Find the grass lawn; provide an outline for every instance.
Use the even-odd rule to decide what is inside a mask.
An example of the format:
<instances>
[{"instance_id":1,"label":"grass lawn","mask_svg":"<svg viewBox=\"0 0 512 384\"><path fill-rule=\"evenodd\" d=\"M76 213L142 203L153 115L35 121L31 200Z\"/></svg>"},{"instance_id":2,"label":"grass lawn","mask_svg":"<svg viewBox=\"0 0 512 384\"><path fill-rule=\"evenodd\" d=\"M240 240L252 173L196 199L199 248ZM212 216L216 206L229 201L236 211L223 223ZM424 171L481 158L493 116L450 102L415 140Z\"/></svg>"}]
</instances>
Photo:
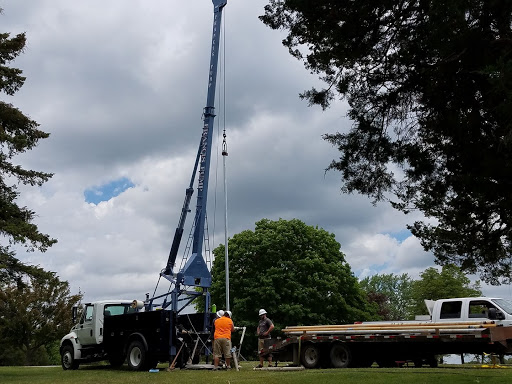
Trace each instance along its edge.
<instances>
[{"instance_id":1,"label":"grass lawn","mask_svg":"<svg viewBox=\"0 0 512 384\"><path fill-rule=\"evenodd\" d=\"M449 383L512 383L512 366L506 366L502 368L484 368L477 366L444 366L436 369L428 368L376 368L354 369L317 369L298 371L255 371L251 368L257 363L251 362L243 362L241 371L215 371L177 370L170 372L165 371L166 366L160 364L158 373L127 371L126 366L120 369L112 369L107 366L81 366L79 370L73 371L64 371L59 367L0 367L0 383L4 384L17 383L43 384L78 383L102 384L107 383L122 384L159 383L200 384L204 383L249 384L255 383L276 384L331 384L348 383L352 384L407 383L421 384L426 383L440 384Z\"/></svg>"}]
</instances>

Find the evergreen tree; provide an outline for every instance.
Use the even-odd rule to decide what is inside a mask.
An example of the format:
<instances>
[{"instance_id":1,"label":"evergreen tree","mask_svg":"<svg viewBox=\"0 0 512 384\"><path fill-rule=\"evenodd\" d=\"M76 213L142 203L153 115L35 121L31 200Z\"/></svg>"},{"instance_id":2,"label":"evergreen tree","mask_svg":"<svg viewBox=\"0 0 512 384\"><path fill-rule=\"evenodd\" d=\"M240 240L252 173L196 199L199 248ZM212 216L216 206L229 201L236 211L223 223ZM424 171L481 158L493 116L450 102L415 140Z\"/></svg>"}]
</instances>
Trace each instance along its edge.
<instances>
[{"instance_id":1,"label":"evergreen tree","mask_svg":"<svg viewBox=\"0 0 512 384\"><path fill-rule=\"evenodd\" d=\"M304 61L305 67L325 81L325 88L305 91L301 97L326 109L335 98L346 99L349 105L348 115L354 122L349 132L328 133L323 138L340 150L340 158L333 160L328 169L341 172L344 192L361 192L377 201L390 200L394 207L404 212L419 210L430 220L412 223L409 228L426 250L432 251L441 264L456 264L469 273L479 272L484 280L493 284L510 281L512 274L512 203L510 188L512 177L512 1L464 0L358 1L340 0L270 0L261 19L270 28L287 30L283 43L294 57Z\"/></svg>"},{"instance_id":2,"label":"evergreen tree","mask_svg":"<svg viewBox=\"0 0 512 384\"><path fill-rule=\"evenodd\" d=\"M17 273L13 271L9 271L5 268L21 267L16 261L11 246L15 244L23 245L29 252L37 249L43 252L57 241L49 237L49 235L40 233L33 221L36 213L27 207L20 207L16 201L20 193L18 188L19 184L34 186L40 186L50 178L53 174L26 169L13 161L16 156L34 148L40 139L48 138L49 134L38 129L39 124L28 117L10 103L0 99L0 236L5 243L0 245L0 269L5 273ZM26 43L26 37L24 33L11 37L9 33L0 33L0 92L8 97L14 95L22 86L26 79L19 68L8 67L9 63L22 53Z\"/></svg>"}]
</instances>

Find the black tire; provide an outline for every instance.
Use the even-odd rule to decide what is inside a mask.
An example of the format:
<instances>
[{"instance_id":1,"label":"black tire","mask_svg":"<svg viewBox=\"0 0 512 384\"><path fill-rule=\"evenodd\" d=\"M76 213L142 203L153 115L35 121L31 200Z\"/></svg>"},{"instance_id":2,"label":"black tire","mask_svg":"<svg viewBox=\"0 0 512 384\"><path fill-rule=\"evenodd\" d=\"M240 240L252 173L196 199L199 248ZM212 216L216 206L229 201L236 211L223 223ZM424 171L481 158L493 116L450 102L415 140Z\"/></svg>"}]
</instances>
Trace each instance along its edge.
<instances>
[{"instance_id":1,"label":"black tire","mask_svg":"<svg viewBox=\"0 0 512 384\"><path fill-rule=\"evenodd\" d=\"M304 367L309 369L314 368L319 365L320 359L320 351L317 345L312 344L308 344L302 347L301 356L301 362Z\"/></svg>"},{"instance_id":2,"label":"black tire","mask_svg":"<svg viewBox=\"0 0 512 384\"><path fill-rule=\"evenodd\" d=\"M352 363L352 354L350 350L347 345L339 343L334 343L331 348L329 355L332 367L337 368L348 368Z\"/></svg>"},{"instance_id":3,"label":"black tire","mask_svg":"<svg viewBox=\"0 0 512 384\"><path fill-rule=\"evenodd\" d=\"M149 362L148 361L147 352L145 346L140 340L136 340L131 342L128 348L126 358L130 370L137 371L146 370Z\"/></svg>"},{"instance_id":4,"label":"black tire","mask_svg":"<svg viewBox=\"0 0 512 384\"><path fill-rule=\"evenodd\" d=\"M115 368L122 366L125 360L125 356L123 356L122 354L120 355L113 356L108 359L111 366Z\"/></svg>"},{"instance_id":5,"label":"black tire","mask_svg":"<svg viewBox=\"0 0 512 384\"><path fill-rule=\"evenodd\" d=\"M79 365L79 361L78 363L74 358L74 351L72 346L68 345L67 345L62 348L61 355L61 364L63 369L66 370L74 370L78 369Z\"/></svg>"}]
</instances>

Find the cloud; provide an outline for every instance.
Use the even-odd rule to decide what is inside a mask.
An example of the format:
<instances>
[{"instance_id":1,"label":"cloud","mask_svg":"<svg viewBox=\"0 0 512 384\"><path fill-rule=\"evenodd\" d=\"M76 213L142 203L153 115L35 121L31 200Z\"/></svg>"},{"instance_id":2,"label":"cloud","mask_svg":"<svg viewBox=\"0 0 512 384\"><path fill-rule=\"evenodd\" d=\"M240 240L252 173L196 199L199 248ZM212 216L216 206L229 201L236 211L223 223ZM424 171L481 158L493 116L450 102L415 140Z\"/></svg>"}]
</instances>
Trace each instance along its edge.
<instances>
[{"instance_id":1,"label":"cloud","mask_svg":"<svg viewBox=\"0 0 512 384\"><path fill-rule=\"evenodd\" d=\"M3 29L13 33L27 32L28 49L12 63L23 70L27 80L21 91L8 100L38 122L52 136L16 160L27 168L56 173L42 188L21 188L20 203L36 210L39 229L60 241L45 253L18 253L19 258L56 272L70 283L73 291L83 290L86 300L113 298L141 299L157 285L160 269L164 268L190 180L202 128L202 114L206 99L213 10L211 2L185 2L178 5L167 1L117 0L80 3L63 0L4 0ZM340 154L322 138L323 133L344 132L352 125L346 116L346 104L341 100L326 112L308 106L297 95L319 82L281 45L283 33L266 28L258 19L267 1L256 0L248 2L229 2L224 13L225 25L218 85L208 209L210 249L224 242L223 158L218 152L225 127L229 154L226 160L228 195L228 235L252 228L259 219L297 218L334 233L355 274L408 272L415 276L433 263L432 255L423 251L418 241L403 231L417 216L398 213L385 204L373 206L367 197L341 194L340 174L324 170ZM101 199L84 201L84 191L97 192ZM121 181L122 187L116 191L112 181Z\"/></svg>"}]
</instances>

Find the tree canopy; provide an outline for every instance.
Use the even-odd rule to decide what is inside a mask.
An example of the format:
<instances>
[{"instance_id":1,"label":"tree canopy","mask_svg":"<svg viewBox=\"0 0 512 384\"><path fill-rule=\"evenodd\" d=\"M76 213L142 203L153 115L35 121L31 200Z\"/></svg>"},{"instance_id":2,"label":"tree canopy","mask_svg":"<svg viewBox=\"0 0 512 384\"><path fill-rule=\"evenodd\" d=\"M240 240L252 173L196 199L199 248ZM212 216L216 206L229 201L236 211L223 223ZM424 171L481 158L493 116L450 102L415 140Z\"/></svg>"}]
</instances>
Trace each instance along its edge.
<instances>
[{"instance_id":1,"label":"tree canopy","mask_svg":"<svg viewBox=\"0 0 512 384\"><path fill-rule=\"evenodd\" d=\"M339 149L341 157L332 161L327 169L340 171L345 193L358 192L369 196L376 202L388 199L395 208L407 213L413 210L420 210L429 220L415 222L408 227L427 251L432 251L440 264L456 264L469 273L479 272L484 281L494 284L510 281L512 270L512 200L510 194L512 175L512 1L461 0L445 1L432 0L390 1L270 0L260 19L269 27L288 31L283 43L292 55L304 62L305 67L325 82L325 88L306 90L301 97L326 109L334 99L346 99L353 125L348 132L328 133L323 138Z\"/></svg>"},{"instance_id":2,"label":"tree canopy","mask_svg":"<svg viewBox=\"0 0 512 384\"><path fill-rule=\"evenodd\" d=\"M230 305L236 326L248 326L249 331L246 335L245 354L253 352L256 341L251 329L255 330L258 322L258 309L264 308L275 325L277 331L288 325L308 325L349 323L355 321L378 319L374 306L370 305L346 261L334 236L321 228L309 226L297 219L272 221L267 219L262 219L255 224L255 231L245 230L233 236L229 241ZM220 245L213 251L215 256L212 272L213 280L211 290L212 302L224 308L225 298L225 245Z\"/></svg>"},{"instance_id":3,"label":"tree canopy","mask_svg":"<svg viewBox=\"0 0 512 384\"><path fill-rule=\"evenodd\" d=\"M14 278L5 278L0 283L0 365L29 365L55 363L59 361L51 361L52 350L58 343L60 339L72 326L71 307L81 299L81 294L71 295L68 282L61 282L54 272L48 272L38 267L18 264L17 268L18 272ZM5 272L5 268L0 264L0 272Z\"/></svg>"},{"instance_id":4,"label":"tree canopy","mask_svg":"<svg viewBox=\"0 0 512 384\"><path fill-rule=\"evenodd\" d=\"M254 231L246 230L233 236L229 241L229 259L231 307L236 324L248 326L255 329L258 321L258 310L263 307L269 314L277 329L287 325L335 324L375 319L375 311L367 302L365 296L345 259L334 236L321 228L309 226L297 219L272 221L267 219L262 219L256 223ZM214 250L215 259L212 269L213 281L211 290L212 302L224 308L225 298L225 267L224 244Z\"/></svg>"},{"instance_id":5,"label":"tree canopy","mask_svg":"<svg viewBox=\"0 0 512 384\"><path fill-rule=\"evenodd\" d=\"M370 302L375 303L378 307L378 314L382 320L409 320L410 317L411 293L413 281L406 273L400 275L396 275L392 274L378 274L367 277L360 281L360 286L366 293Z\"/></svg>"},{"instance_id":6,"label":"tree canopy","mask_svg":"<svg viewBox=\"0 0 512 384\"><path fill-rule=\"evenodd\" d=\"M0 237L7 240L8 244L0 244L0 254L5 260L14 258L14 254L9 247L16 243L24 246L30 251L37 249L43 252L57 241L40 232L33 222L35 212L26 207L20 207L16 201L20 193L18 189L19 183L34 186L40 186L50 178L53 174L25 169L20 165L13 162L14 157L34 148L41 139L47 138L49 134L38 129L39 124L25 115L11 104L0 99ZM26 37L24 33L11 37L9 33L0 33L0 92L7 96L13 96L23 85L26 79L19 68L8 67L9 63L22 53L26 43Z\"/></svg>"}]
</instances>

